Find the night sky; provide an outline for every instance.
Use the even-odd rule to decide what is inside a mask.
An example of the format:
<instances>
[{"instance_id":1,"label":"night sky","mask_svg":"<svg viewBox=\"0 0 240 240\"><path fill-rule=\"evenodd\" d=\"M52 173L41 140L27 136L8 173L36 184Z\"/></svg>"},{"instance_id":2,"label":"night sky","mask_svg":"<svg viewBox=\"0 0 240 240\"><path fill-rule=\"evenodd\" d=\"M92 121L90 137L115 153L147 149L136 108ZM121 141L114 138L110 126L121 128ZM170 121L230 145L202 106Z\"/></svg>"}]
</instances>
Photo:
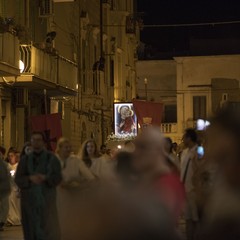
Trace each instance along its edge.
<instances>
[{"instance_id":1,"label":"night sky","mask_svg":"<svg viewBox=\"0 0 240 240\"><path fill-rule=\"evenodd\" d=\"M154 24L179 24L215 22L230 21L240 21L240 1L236 0L235 1L227 0L191 0L193 1L185 0L138 0L138 11L141 16L142 14L143 21L146 26L141 33L141 41L145 43L157 52L170 52L170 55L188 55L192 45L189 43L194 39L226 39L240 39L240 24L233 24L212 26L178 27L160 28L156 27L152 28L147 26ZM225 51L233 51L240 52L240 46L239 49L234 48L233 44L227 44L227 47ZM223 52L222 45L219 49L219 53ZM201 51L204 55L207 50L206 49ZM233 45L231 50L229 45Z\"/></svg>"}]
</instances>

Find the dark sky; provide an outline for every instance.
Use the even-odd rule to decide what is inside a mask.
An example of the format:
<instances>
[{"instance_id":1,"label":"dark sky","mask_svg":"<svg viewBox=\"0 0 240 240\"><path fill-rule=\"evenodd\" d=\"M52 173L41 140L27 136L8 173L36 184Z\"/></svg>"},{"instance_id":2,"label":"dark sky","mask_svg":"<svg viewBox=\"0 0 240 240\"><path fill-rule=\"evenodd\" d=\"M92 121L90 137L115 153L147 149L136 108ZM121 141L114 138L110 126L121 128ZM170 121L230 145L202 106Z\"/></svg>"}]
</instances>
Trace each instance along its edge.
<instances>
[{"instance_id":1,"label":"dark sky","mask_svg":"<svg viewBox=\"0 0 240 240\"><path fill-rule=\"evenodd\" d=\"M236 24L208 26L160 28L157 27L153 28L147 27L147 25L158 24L170 24L193 23L233 21L240 21L240 0L231 0L191 0L193 1L185 0L138 0L138 12L143 13L143 19L146 26L141 33L141 40L146 43L161 51L167 52L168 51L189 51L190 39L240 39L240 24Z\"/></svg>"}]
</instances>

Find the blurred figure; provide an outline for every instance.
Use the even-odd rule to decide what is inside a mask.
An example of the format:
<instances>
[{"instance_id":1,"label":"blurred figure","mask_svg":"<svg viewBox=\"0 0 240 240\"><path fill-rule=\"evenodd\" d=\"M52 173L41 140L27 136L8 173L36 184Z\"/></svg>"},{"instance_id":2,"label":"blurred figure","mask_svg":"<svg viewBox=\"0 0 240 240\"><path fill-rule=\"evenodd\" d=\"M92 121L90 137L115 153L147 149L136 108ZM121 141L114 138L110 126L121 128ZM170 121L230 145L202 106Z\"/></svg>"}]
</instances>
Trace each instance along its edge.
<instances>
[{"instance_id":1,"label":"blurred figure","mask_svg":"<svg viewBox=\"0 0 240 240\"><path fill-rule=\"evenodd\" d=\"M183 151L181 157L181 179L184 185L186 193L186 207L184 215L186 222L186 230L187 240L191 240L195 239L197 233L199 218L196 200L196 195L194 190L193 179L194 174L198 167L198 162L197 147L198 147L197 142L197 132L193 129L186 129L183 138L183 142L186 148Z\"/></svg>"},{"instance_id":2,"label":"blurred figure","mask_svg":"<svg viewBox=\"0 0 240 240\"><path fill-rule=\"evenodd\" d=\"M21 225L20 203L19 194L19 190L15 182L15 175L17 168L19 160L19 152L11 150L9 153L8 161L8 167L11 177L11 193L9 197L9 211L7 220L7 224L10 225Z\"/></svg>"},{"instance_id":3,"label":"blurred figure","mask_svg":"<svg viewBox=\"0 0 240 240\"><path fill-rule=\"evenodd\" d=\"M239 146L240 138L240 114L239 109L236 109L230 106L225 106L211 121L211 125L207 131L207 141L208 147L206 153L207 159L216 165L217 169L215 180L216 179L212 189L212 195L209 201L209 203L205 210L205 233L201 238L204 239L240 239L240 186L240 150Z\"/></svg>"},{"instance_id":4,"label":"blurred figure","mask_svg":"<svg viewBox=\"0 0 240 240\"><path fill-rule=\"evenodd\" d=\"M178 144L175 142L173 142L172 145L172 150L175 155L177 155L178 148Z\"/></svg>"},{"instance_id":5,"label":"blurred figure","mask_svg":"<svg viewBox=\"0 0 240 240\"><path fill-rule=\"evenodd\" d=\"M63 179L60 185L57 189L57 202L58 208L62 239L67 239L65 221L66 223L66 216L68 216L68 212L69 208L73 202L73 198L77 191L79 194L89 188L92 180L96 180L94 176L81 159L75 155L71 155L72 148L71 144L69 140L65 138L60 138L57 143L56 154L61 164L62 169L62 173Z\"/></svg>"},{"instance_id":6,"label":"blurred figure","mask_svg":"<svg viewBox=\"0 0 240 240\"><path fill-rule=\"evenodd\" d=\"M16 161L18 164L20 160L20 156L22 154L18 151L16 151L15 154Z\"/></svg>"},{"instance_id":7,"label":"blurred figure","mask_svg":"<svg viewBox=\"0 0 240 240\"><path fill-rule=\"evenodd\" d=\"M10 174L6 163L4 160L4 155L6 151L5 148L4 148L0 146L0 231L3 231L4 229L4 225L6 222L9 210L9 196L11 191L10 178Z\"/></svg>"},{"instance_id":8,"label":"blurred figure","mask_svg":"<svg viewBox=\"0 0 240 240\"><path fill-rule=\"evenodd\" d=\"M12 160L10 159L15 158L15 154L16 150L14 147L10 147L7 153L7 157L6 157L5 161L8 163L12 161ZM15 162L15 159L14 160Z\"/></svg>"},{"instance_id":9,"label":"blurred figure","mask_svg":"<svg viewBox=\"0 0 240 240\"><path fill-rule=\"evenodd\" d=\"M130 140L129 140L125 142L124 145L124 151L130 152L134 152L135 148L134 142Z\"/></svg>"},{"instance_id":10,"label":"blurred figure","mask_svg":"<svg viewBox=\"0 0 240 240\"><path fill-rule=\"evenodd\" d=\"M179 160L177 156L173 151L173 144L171 138L167 137L165 139L165 150L168 155L168 158L171 163L175 165L173 167L175 166L176 167L176 171L178 172L180 168L180 165Z\"/></svg>"},{"instance_id":11,"label":"blurred figure","mask_svg":"<svg viewBox=\"0 0 240 240\"><path fill-rule=\"evenodd\" d=\"M25 156L30 154L33 150L31 144L31 142L26 142L24 145L22 150L20 154L20 160Z\"/></svg>"},{"instance_id":12,"label":"blurred figure","mask_svg":"<svg viewBox=\"0 0 240 240\"><path fill-rule=\"evenodd\" d=\"M134 186L136 186L137 178L136 174L133 168L133 154L129 152L121 151L123 152L119 152L116 156L116 172L121 184L125 187L130 188Z\"/></svg>"},{"instance_id":13,"label":"blurred figure","mask_svg":"<svg viewBox=\"0 0 240 240\"><path fill-rule=\"evenodd\" d=\"M84 239L93 240L172 240L177 240L178 238L176 233L174 230L174 225L165 206L148 195L137 193L133 191L114 191L104 188L94 194L82 205L77 205L78 209L75 209L75 214L68 216L73 220L73 224L71 224L67 227L68 231L68 240ZM65 225L69 225L67 221Z\"/></svg>"},{"instance_id":14,"label":"blurred figure","mask_svg":"<svg viewBox=\"0 0 240 240\"><path fill-rule=\"evenodd\" d=\"M133 163L134 168L140 178L140 184L148 190L152 190L155 195L164 203L169 210L171 214L173 220L177 223L179 217L183 207L184 203L184 191L183 186L180 181L179 177L176 173L171 170L167 161L168 156L164 148L165 144L165 140L159 129L155 128L148 128L140 134L137 138L135 142L135 149Z\"/></svg>"},{"instance_id":15,"label":"blurred figure","mask_svg":"<svg viewBox=\"0 0 240 240\"><path fill-rule=\"evenodd\" d=\"M102 144L100 148L100 154L103 155L107 153L107 146L104 144Z\"/></svg>"},{"instance_id":16,"label":"blurred figure","mask_svg":"<svg viewBox=\"0 0 240 240\"><path fill-rule=\"evenodd\" d=\"M177 155L177 156L180 162L180 169L181 167L181 156L183 152L186 148L185 144L182 142L178 145L177 149L177 153L176 151Z\"/></svg>"},{"instance_id":17,"label":"blurred figure","mask_svg":"<svg viewBox=\"0 0 240 240\"><path fill-rule=\"evenodd\" d=\"M115 149L107 149L107 150L106 154L101 156L99 160L101 161L101 166L102 164L101 171L101 179L105 181L106 183L115 181L116 179L116 173L115 171L117 162L116 161L116 155L118 151Z\"/></svg>"},{"instance_id":18,"label":"blurred figure","mask_svg":"<svg viewBox=\"0 0 240 240\"><path fill-rule=\"evenodd\" d=\"M21 191L21 203L22 221L24 237L25 240L33 240L37 239L52 240L56 240L60 239L60 235L56 201L56 186L62 181L61 168L58 158L50 152L45 149L45 139L43 133L39 132L33 132L31 138L31 143L33 150L29 155L25 155L20 161L16 172L15 181Z\"/></svg>"}]
</instances>

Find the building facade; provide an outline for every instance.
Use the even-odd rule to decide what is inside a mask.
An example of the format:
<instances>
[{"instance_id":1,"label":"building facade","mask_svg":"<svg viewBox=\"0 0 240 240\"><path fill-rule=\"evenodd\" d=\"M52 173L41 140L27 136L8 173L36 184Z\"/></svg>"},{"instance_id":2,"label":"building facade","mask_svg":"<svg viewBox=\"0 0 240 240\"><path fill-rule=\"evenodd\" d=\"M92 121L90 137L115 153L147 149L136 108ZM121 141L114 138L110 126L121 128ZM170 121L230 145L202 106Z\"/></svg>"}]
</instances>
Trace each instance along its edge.
<instances>
[{"instance_id":1,"label":"building facade","mask_svg":"<svg viewBox=\"0 0 240 240\"><path fill-rule=\"evenodd\" d=\"M176 62L173 60L141 60L136 63L137 69L137 92L138 98L143 100L148 99L148 101L162 102L164 105L164 110L162 118L161 130L168 136L174 139L177 133L177 88L176 90L177 84L176 82L177 78L177 73Z\"/></svg>"},{"instance_id":2,"label":"building facade","mask_svg":"<svg viewBox=\"0 0 240 240\"><path fill-rule=\"evenodd\" d=\"M140 99L146 99L156 101L160 101L164 103L165 107L161 128L162 132L167 136L171 137L173 141L180 142L185 129L191 127L196 127L196 120L201 119L206 120L216 113L217 110L223 106L226 102L235 104L239 104L240 100L240 91L239 87L240 73L239 65L240 63L240 55L221 55L219 56L205 56L177 57L171 61L157 60L139 61L137 64L137 94Z\"/></svg>"},{"instance_id":3,"label":"building facade","mask_svg":"<svg viewBox=\"0 0 240 240\"><path fill-rule=\"evenodd\" d=\"M183 132L185 128L191 127L195 127L196 121L199 119L207 119L216 113L217 110L226 102L240 102L240 90L239 88L240 72L239 66L240 62L240 55L222 55L220 56L182 57L175 58L177 65L177 105L178 131L179 135Z\"/></svg>"},{"instance_id":4,"label":"building facade","mask_svg":"<svg viewBox=\"0 0 240 240\"><path fill-rule=\"evenodd\" d=\"M1 144L7 147L14 146L20 149L29 136L30 130L29 117L36 115L59 112L62 116L62 122L63 136L67 137L73 142L73 152L77 152L85 139L94 138L100 146L105 140L108 134L112 133L113 101L130 101L136 95L135 86L136 72L135 67L138 38L137 24L135 20L134 1L77 0L77 1L26 0L12 1L0 0L0 15L4 20L14 16L13 31L5 31L2 35L14 37L18 51L16 49L15 63L11 66L17 70L14 74L10 71L1 71L0 80L3 91L9 91L8 103L1 97L2 103L6 106L4 111L9 113L9 121L1 123L2 135ZM20 59L22 66L17 65ZM21 40L18 46L17 39Z\"/></svg>"}]
</instances>

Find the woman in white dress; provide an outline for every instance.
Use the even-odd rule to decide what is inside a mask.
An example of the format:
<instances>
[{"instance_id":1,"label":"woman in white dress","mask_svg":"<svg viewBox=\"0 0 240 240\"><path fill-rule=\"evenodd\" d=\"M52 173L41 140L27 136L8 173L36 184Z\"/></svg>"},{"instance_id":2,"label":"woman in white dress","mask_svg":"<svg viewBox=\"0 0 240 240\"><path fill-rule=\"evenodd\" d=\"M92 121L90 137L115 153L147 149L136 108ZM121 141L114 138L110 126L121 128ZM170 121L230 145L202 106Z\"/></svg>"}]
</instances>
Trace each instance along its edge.
<instances>
[{"instance_id":1,"label":"woman in white dress","mask_svg":"<svg viewBox=\"0 0 240 240\"><path fill-rule=\"evenodd\" d=\"M86 166L84 162L77 156L72 154L71 144L69 140L65 138L60 138L57 144L56 154L61 164L62 170L62 175L63 179L62 182L58 188L58 192L57 201L59 217L62 234L62 239L67 239L67 236L65 236L68 224L66 222L66 217L70 215L70 211L74 211L75 204L80 204L75 202L75 200L80 198L75 198L75 194L79 195L84 195L85 191L88 190L95 179L95 176L91 172Z\"/></svg>"},{"instance_id":2,"label":"woman in white dress","mask_svg":"<svg viewBox=\"0 0 240 240\"><path fill-rule=\"evenodd\" d=\"M93 174L100 180L112 180L113 178L114 167L113 161L109 155L105 154L102 157L98 152L97 145L95 141L92 139L85 141L82 146L81 150L79 154L80 157Z\"/></svg>"},{"instance_id":3,"label":"woman in white dress","mask_svg":"<svg viewBox=\"0 0 240 240\"><path fill-rule=\"evenodd\" d=\"M12 225L21 225L20 202L19 195L19 190L15 183L14 178L15 178L15 174L17 167L19 158L18 160L19 153L18 152L14 150L10 150L8 153L7 159L8 163L8 167L10 172L11 178L11 193L9 199L9 212L7 222L7 224Z\"/></svg>"}]
</instances>

